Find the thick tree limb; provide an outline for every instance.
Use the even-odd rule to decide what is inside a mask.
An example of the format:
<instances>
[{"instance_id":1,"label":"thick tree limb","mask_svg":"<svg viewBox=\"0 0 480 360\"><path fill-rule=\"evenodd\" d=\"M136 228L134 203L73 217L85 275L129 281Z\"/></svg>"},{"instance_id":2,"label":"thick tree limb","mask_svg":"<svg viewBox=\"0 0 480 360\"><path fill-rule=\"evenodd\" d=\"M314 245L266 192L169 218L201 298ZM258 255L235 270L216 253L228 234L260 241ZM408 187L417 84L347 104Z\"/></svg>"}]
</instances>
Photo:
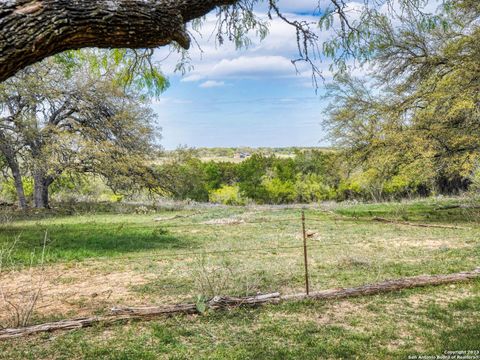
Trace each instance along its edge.
<instances>
[{"instance_id":1,"label":"thick tree limb","mask_svg":"<svg viewBox=\"0 0 480 360\"><path fill-rule=\"evenodd\" d=\"M282 301L308 299L323 300L371 295L419 287L455 283L480 278L480 267L472 271L443 275L425 275L393 280L351 288L326 290L308 294L280 295L279 292L240 298L224 296L217 296L211 299L206 305L212 310L243 306L257 306L270 303L276 304ZM108 324L120 321L135 319L142 319L147 320L155 317L176 314L187 314L198 313L196 304L177 304L179 305L166 306L138 307L134 308L130 307L115 308L111 309L111 315L95 317L66 320L20 328L6 329L0 330L0 340L23 336L43 332L49 332L57 330L69 330L93 326L98 323Z\"/></svg>"},{"instance_id":2,"label":"thick tree limb","mask_svg":"<svg viewBox=\"0 0 480 360\"><path fill-rule=\"evenodd\" d=\"M233 4L239 0L33 0L5 0L0 2L0 81L7 79L21 69L54 54L67 50L89 47L108 48L152 48L176 42L184 48L189 48L190 39L185 29L185 23L205 15L218 6Z\"/></svg>"}]
</instances>

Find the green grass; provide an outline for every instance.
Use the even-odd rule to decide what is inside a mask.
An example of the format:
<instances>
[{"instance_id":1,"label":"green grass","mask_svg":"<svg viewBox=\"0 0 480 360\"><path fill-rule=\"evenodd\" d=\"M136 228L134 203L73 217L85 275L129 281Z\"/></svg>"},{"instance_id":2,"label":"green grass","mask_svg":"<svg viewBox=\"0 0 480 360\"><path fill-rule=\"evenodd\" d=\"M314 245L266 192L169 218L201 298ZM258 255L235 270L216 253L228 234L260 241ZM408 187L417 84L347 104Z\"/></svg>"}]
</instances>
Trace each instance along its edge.
<instances>
[{"instance_id":1,"label":"green grass","mask_svg":"<svg viewBox=\"0 0 480 360\"><path fill-rule=\"evenodd\" d=\"M195 300L198 295L210 296L219 294L240 295L278 291L285 293L302 292L304 284L300 207L202 207L185 209L157 209L150 214L116 213L107 208L92 213L88 210L72 215L59 211L34 214L7 214L12 221L0 224L0 248L7 248L16 240L15 249L4 270L9 283L17 281L30 270L21 268L33 263L33 271L39 271L38 261L45 233L48 239L45 270L49 272L48 285L43 294L42 305L57 305L38 309L34 321L101 313L114 305L162 304ZM199 316L181 316L149 322L135 322L104 328L100 326L68 333L49 334L0 343L0 359L65 359L74 358L97 359L308 359L331 358L406 358L412 354L440 354L447 350L479 350L480 298L480 281L457 285L404 291L392 294L341 301L317 302L296 302L256 309L238 309ZM480 262L479 218L475 210L457 209L435 210L456 200L442 202L427 200L404 203L335 205L332 212L320 207L306 209L307 229L318 233L308 241L310 281L312 290L353 286L407 276L456 272L475 269ZM374 216L412 221L462 225L462 229L425 228L369 221ZM241 218L243 223L232 225L207 225L205 220ZM157 218L172 218L164 221L153 221Z\"/></svg>"},{"instance_id":2,"label":"green grass","mask_svg":"<svg viewBox=\"0 0 480 360\"><path fill-rule=\"evenodd\" d=\"M477 202L464 199L457 199L453 198L439 201L437 200L424 199L412 201L351 205L336 210L340 214L360 219L376 217L383 217L391 219L409 221L420 221L428 223L442 223L447 222L452 224L457 223L473 223L477 222L480 216L480 209L477 208ZM451 208L451 206L460 205L468 205L471 201L472 208L465 207L463 208Z\"/></svg>"}]
</instances>

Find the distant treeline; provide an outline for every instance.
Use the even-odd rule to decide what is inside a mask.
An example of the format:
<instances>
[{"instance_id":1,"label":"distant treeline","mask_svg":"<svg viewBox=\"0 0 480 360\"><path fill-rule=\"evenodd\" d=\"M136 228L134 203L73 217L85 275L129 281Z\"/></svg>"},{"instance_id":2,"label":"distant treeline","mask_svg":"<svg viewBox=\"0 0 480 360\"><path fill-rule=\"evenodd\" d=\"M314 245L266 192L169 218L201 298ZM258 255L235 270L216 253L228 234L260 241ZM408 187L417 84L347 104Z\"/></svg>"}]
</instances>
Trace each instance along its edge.
<instances>
[{"instance_id":1,"label":"distant treeline","mask_svg":"<svg viewBox=\"0 0 480 360\"><path fill-rule=\"evenodd\" d=\"M264 204L305 203L329 200L341 201L355 199L369 201L389 200L438 194L452 195L465 191L477 183L474 176L466 178L457 173L447 177L417 169L399 167L393 172L381 171L379 167L362 168L361 166L352 167L349 162L349 157L345 152L310 149L293 149L294 156L287 158L255 153L240 163L208 161L202 161L194 151L181 150L175 153L170 160L155 168L155 172L171 180L167 191L175 198L235 205L250 202Z\"/></svg>"},{"instance_id":2,"label":"distant treeline","mask_svg":"<svg viewBox=\"0 0 480 360\"><path fill-rule=\"evenodd\" d=\"M241 147L219 147L197 148L194 149L195 156L202 158L218 158L227 157L231 158L241 154L251 154L276 155L280 155L284 156L288 155L292 155L299 151L310 150L328 150L331 148L325 147L326 148L318 147L248 147L245 146ZM178 150L165 151L165 155L174 155Z\"/></svg>"},{"instance_id":3,"label":"distant treeline","mask_svg":"<svg viewBox=\"0 0 480 360\"><path fill-rule=\"evenodd\" d=\"M128 186L119 186L100 177L86 174L65 173L51 186L52 196L62 200L84 199L105 201L119 201L127 196L132 199L139 199L144 195L159 195L175 199L236 205L251 203L266 204L308 203L329 200L342 201L347 200L380 201L442 194L447 195L457 194L465 191L476 190L480 187L480 177L478 172L469 177L464 177L460 173L443 176L435 172L427 171L424 163L400 167L396 167L391 171L385 171L380 162L373 166L353 166L347 152L317 149L291 149L290 157L284 157L262 153L254 153L242 162L238 163L226 161L202 161L197 150L182 149L171 153L159 164L152 165L143 177L144 183L137 181L135 188ZM11 180L4 180L0 185L0 195L3 199L15 201L15 188ZM26 195L31 197L33 190L33 180L25 176L24 185Z\"/></svg>"}]
</instances>

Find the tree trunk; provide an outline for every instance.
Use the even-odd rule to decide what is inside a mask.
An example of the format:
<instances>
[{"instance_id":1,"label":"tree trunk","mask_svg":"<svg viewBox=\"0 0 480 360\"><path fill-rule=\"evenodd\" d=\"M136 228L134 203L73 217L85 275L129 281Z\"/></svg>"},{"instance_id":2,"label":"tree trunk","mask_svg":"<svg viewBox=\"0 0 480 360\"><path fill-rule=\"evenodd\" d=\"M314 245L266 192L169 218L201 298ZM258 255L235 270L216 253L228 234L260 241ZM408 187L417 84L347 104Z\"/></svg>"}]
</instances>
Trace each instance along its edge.
<instances>
[{"instance_id":1,"label":"tree trunk","mask_svg":"<svg viewBox=\"0 0 480 360\"><path fill-rule=\"evenodd\" d=\"M9 163L9 165L11 169L18 200L19 207L22 209L26 209L27 207L27 203L25 195L24 190L21 173L20 172L18 164L17 164L15 160L15 163L11 165Z\"/></svg>"},{"instance_id":2,"label":"tree trunk","mask_svg":"<svg viewBox=\"0 0 480 360\"><path fill-rule=\"evenodd\" d=\"M21 209L27 209L27 204L19 165L15 155L15 150L10 146L6 138L4 133L0 132L0 151L4 156L11 171L14 181L14 185L16 190L18 202Z\"/></svg>"},{"instance_id":3,"label":"tree trunk","mask_svg":"<svg viewBox=\"0 0 480 360\"><path fill-rule=\"evenodd\" d=\"M21 69L45 58L65 50L89 47L110 48L152 48L176 42L184 48L189 48L190 39L185 29L185 24L194 19L204 16L218 6L233 4L239 0L158 0L154 1L136 0L13 0L0 2L0 81L7 79Z\"/></svg>"},{"instance_id":4,"label":"tree trunk","mask_svg":"<svg viewBox=\"0 0 480 360\"><path fill-rule=\"evenodd\" d=\"M49 209L49 187L53 181L53 178L45 175L45 171L42 169L36 169L33 176L34 180L34 208L40 208Z\"/></svg>"}]
</instances>

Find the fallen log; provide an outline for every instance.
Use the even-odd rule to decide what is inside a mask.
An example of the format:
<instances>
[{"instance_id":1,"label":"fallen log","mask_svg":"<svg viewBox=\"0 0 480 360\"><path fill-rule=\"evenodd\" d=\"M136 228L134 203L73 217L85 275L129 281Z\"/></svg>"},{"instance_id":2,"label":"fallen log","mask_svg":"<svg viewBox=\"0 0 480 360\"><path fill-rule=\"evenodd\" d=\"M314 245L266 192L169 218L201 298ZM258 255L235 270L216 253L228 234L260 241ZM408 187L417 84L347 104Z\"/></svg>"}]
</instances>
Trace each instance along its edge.
<instances>
[{"instance_id":1,"label":"fallen log","mask_svg":"<svg viewBox=\"0 0 480 360\"><path fill-rule=\"evenodd\" d=\"M480 267L470 272L463 272L445 275L424 275L393 280L388 280L380 283L364 285L359 287L334 289L310 293L309 295L303 294L285 295L280 298L283 300L299 300L309 298L319 300L323 300L343 298L371 295L397 291L405 289L436 285L440 285L465 281L473 279L480 278Z\"/></svg>"},{"instance_id":2,"label":"fallen log","mask_svg":"<svg viewBox=\"0 0 480 360\"><path fill-rule=\"evenodd\" d=\"M243 297L215 296L204 304L210 309L222 309L232 307L247 306L245 305L255 306L267 303L274 303L280 301L280 293L276 292L277 293L255 295L257 296ZM197 304L181 304L168 307L158 307L154 306L148 307L120 307L111 309L112 314L139 316L146 317L170 314L187 313L198 313Z\"/></svg>"},{"instance_id":3,"label":"fallen log","mask_svg":"<svg viewBox=\"0 0 480 360\"><path fill-rule=\"evenodd\" d=\"M133 318L138 317L145 317L165 315L172 314L188 314L197 312L196 304L176 304L178 305L160 307L156 306L140 307L133 308L129 307L124 307L112 308L111 311L112 315L122 315L129 316Z\"/></svg>"},{"instance_id":4,"label":"fallen log","mask_svg":"<svg viewBox=\"0 0 480 360\"><path fill-rule=\"evenodd\" d=\"M110 320L119 321L123 319L120 317L115 317L114 319L110 317L106 317L95 316L97 317L78 318L76 319L64 320L19 328L9 328L0 330L0 340L24 336L37 333L48 332L52 332L58 330L73 330L81 328L93 326L94 324L102 322L103 323L108 323L113 322Z\"/></svg>"},{"instance_id":5,"label":"fallen log","mask_svg":"<svg viewBox=\"0 0 480 360\"><path fill-rule=\"evenodd\" d=\"M394 280L390 280L374 284L370 284L352 288L344 288L327 290L305 294L282 295L278 292L245 297L216 296L206 303L206 307L213 310L244 306L259 306L265 304L276 304L283 301L301 300L305 299L324 300L363 296L391 292L411 288L446 284L467 281L473 279L480 278L480 267L472 271L443 275L424 275ZM148 320L156 317L177 314L191 314L198 313L197 304L177 304L177 305L158 307L154 306L144 307L125 307L113 308L110 315L65 320L20 328L0 329L0 340L24 336L32 334L62 330L71 330L93 326L98 323L109 324L121 321L144 319Z\"/></svg>"},{"instance_id":6,"label":"fallen log","mask_svg":"<svg viewBox=\"0 0 480 360\"><path fill-rule=\"evenodd\" d=\"M19 328L0 329L0 340L24 336L37 333L46 332L51 332L59 330L72 330L94 326L99 323L106 324L128 320L142 319L147 320L156 317L177 314L189 314L200 313L197 309L197 304L178 304L169 306L125 307L111 308L111 315L71 319ZM278 293L255 295L257 296L243 297L216 296L206 303L207 307L214 310L231 307L248 306L257 306L266 303L274 303L280 301L280 293Z\"/></svg>"},{"instance_id":7,"label":"fallen log","mask_svg":"<svg viewBox=\"0 0 480 360\"><path fill-rule=\"evenodd\" d=\"M420 223L415 223L404 221L393 220L379 217L375 217L371 220L386 223L390 223L409 226L423 227L434 228L456 229L462 229L467 230L471 228L457 226L453 225L430 224Z\"/></svg>"}]
</instances>

